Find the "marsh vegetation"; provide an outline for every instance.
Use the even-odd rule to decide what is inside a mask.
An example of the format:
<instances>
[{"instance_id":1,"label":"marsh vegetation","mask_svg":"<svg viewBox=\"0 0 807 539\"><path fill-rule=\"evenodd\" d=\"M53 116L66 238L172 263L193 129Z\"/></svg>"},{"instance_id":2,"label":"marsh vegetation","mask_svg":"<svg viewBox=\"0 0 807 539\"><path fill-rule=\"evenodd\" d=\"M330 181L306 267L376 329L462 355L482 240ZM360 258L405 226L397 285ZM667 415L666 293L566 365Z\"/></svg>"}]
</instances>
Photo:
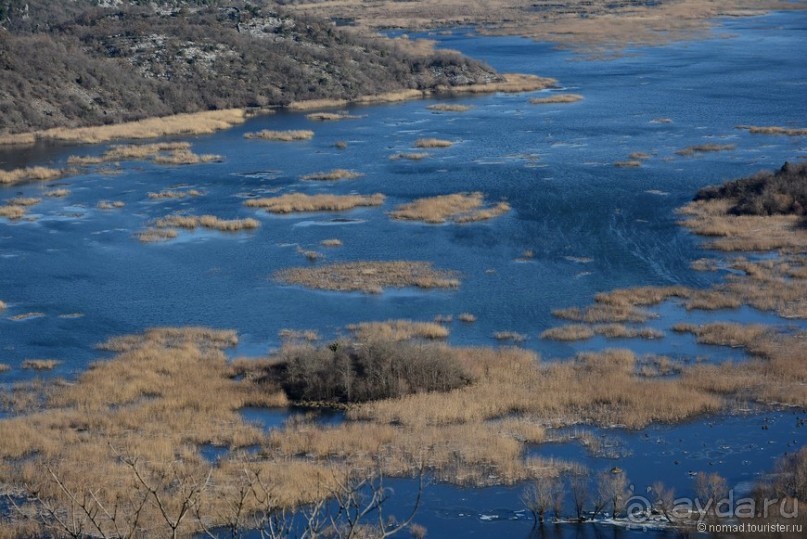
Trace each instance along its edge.
<instances>
[{"instance_id":1,"label":"marsh vegetation","mask_svg":"<svg viewBox=\"0 0 807 539\"><path fill-rule=\"evenodd\" d=\"M362 261L338 263L310 268L288 268L275 273L274 278L285 283L323 290L344 291L357 291L376 294L381 293L387 288L415 287L424 289L443 288L453 289L458 287L460 282L456 273L450 271L435 269L430 262L390 261L380 262Z\"/></svg>"},{"instance_id":2,"label":"marsh vegetation","mask_svg":"<svg viewBox=\"0 0 807 539\"><path fill-rule=\"evenodd\" d=\"M326 194L308 195L301 193L293 193L274 197L252 199L248 200L243 204L247 207L264 209L271 213L285 214L299 212L344 211L360 207L381 206L384 202L386 197L382 194L364 195L332 195Z\"/></svg>"},{"instance_id":3,"label":"marsh vegetation","mask_svg":"<svg viewBox=\"0 0 807 539\"><path fill-rule=\"evenodd\" d=\"M389 214L394 220L420 221L431 224L438 224L449 222L461 224L489 220L500 216L510 211L510 205L504 201L494 204L486 204L483 193L475 192L473 193L460 193L422 198L396 207Z\"/></svg>"}]
</instances>

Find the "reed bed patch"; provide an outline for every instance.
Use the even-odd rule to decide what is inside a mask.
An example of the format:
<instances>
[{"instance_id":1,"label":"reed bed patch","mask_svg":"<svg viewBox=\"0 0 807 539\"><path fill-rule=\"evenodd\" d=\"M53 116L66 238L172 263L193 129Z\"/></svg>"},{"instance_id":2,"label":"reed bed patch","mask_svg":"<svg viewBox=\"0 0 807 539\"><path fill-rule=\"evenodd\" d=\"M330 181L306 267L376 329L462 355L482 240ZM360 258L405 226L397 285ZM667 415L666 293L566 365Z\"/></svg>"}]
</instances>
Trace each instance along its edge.
<instances>
[{"instance_id":1,"label":"reed bed patch","mask_svg":"<svg viewBox=\"0 0 807 539\"><path fill-rule=\"evenodd\" d=\"M3 363L0 363L0 373L2 373L7 372L11 370L11 366L7 364Z\"/></svg>"},{"instance_id":2,"label":"reed bed patch","mask_svg":"<svg viewBox=\"0 0 807 539\"><path fill-rule=\"evenodd\" d=\"M577 102L583 100L583 96L578 94L556 94L546 97L540 97L532 98L528 101L533 105L548 104L564 104Z\"/></svg>"},{"instance_id":3,"label":"reed bed patch","mask_svg":"<svg viewBox=\"0 0 807 539\"><path fill-rule=\"evenodd\" d=\"M696 154L715 152L728 151L736 149L736 145L732 144L713 144L703 144L690 146L676 151L675 154L683 156L692 156Z\"/></svg>"},{"instance_id":4,"label":"reed bed patch","mask_svg":"<svg viewBox=\"0 0 807 539\"><path fill-rule=\"evenodd\" d=\"M325 247L340 247L344 244L341 240L334 238L330 239L326 239L321 241L320 244L321 245Z\"/></svg>"},{"instance_id":5,"label":"reed bed patch","mask_svg":"<svg viewBox=\"0 0 807 539\"><path fill-rule=\"evenodd\" d=\"M597 323L624 322L641 323L658 316L654 313L643 309L639 309L631 305L623 304L595 303L597 304L581 308L575 307L552 310L552 314L556 317L576 322Z\"/></svg>"},{"instance_id":6,"label":"reed bed patch","mask_svg":"<svg viewBox=\"0 0 807 539\"><path fill-rule=\"evenodd\" d=\"M618 168L636 168L641 167L642 163L640 160L629 160L627 161L620 161L614 162L614 166Z\"/></svg>"},{"instance_id":7,"label":"reed bed patch","mask_svg":"<svg viewBox=\"0 0 807 539\"><path fill-rule=\"evenodd\" d=\"M143 243L156 243L170 240L178 237L178 231L174 229L164 229L150 228L136 234L136 236L139 241Z\"/></svg>"},{"instance_id":8,"label":"reed bed patch","mask_svg":"<svg viewBox=\"0 0 807 539\"><path fill-rule=\"evenodd\" d=\"M380 340L397 342L415 339L437 340L449 338L449 330L438 323L420 322L409 320L389 320L384 322L364 322L347 326L348 330L360 341L371 341Z\"/></svg>"},{"instance_id":9,"label":"reed bed patch","mask_svg":"<svg viewBox=\"0 0 807 539\"><path fill-rule=\"evenodd\" d=\"M453 141L443 139L433 138L422 138L415 141L414 146L418 148L446 148L450 147L454 144Z\"/></svg>"},{"instance_id":10,"label":"reed bed patch","mask_svg":"<svg viewBox=\"0 0 807 539\"><path fill-rule=\"evenodd\" d=\"M540 334L540 338L544 339L564 341L569 341L584 340L592 338L595 334L592 328L586 325L578 324L572 324L551 328L544 331Z\"/></svg>"},{"instance_id":11,"label":"reed bed patch","mask_svg":"<svg viewBox=\"0 0 807 539\"><path fill-rule=\"evenodd\" d=\"M332 181L348 179L355 179L363 176L363 173L351 170L343 169L332 169L334 170L317 172L301 176L299 179L309 181Z\"/></svg>"},{"instance_id":12,"label":"reed bed patch","mask_svg":"<svg viewBox=\"0 0 807 539\"><path fill-rule=\"evenodd\" d=\"M251 218L227 220L211 215L194 216L186 215L170 215L154 221L154 226L159 229L167 229L180 228L188 230L193 230L197 228L203 228L225 232L234 232L246 230L253 230L260 227L260 221Z\"/></svg>"},{"instance_id":13,"label":"reed bed patch","mask_svg":"<svg viewBox=\"0 0 807 539\"><path fill-rule=\"evenodd\" d=\"M0 300L0 311L2 311L6 309L7 308L7 304L4 301Z\"/></svg>"},{"instance_id":14,"label":"reed bed patch","mask_svg":"<svg viewBox=\"0 0 807 539\"><path fill-rule=\"evenodd\" d=\"M361 261L357 262L338 263L312 268L291 268L275 272L273 278L284 283L322 290L343 291L356 291L368 293L381 293L386 288L416 287L425 289L442 288L453 289L458 287L460 282L455 272L436 269L429 262L390 261L380 262Z\"/></svg>"},{"instance_id":15,"label":"reed bed patch","mask_svg":"<svg viewBox=\"0 0 807 539\"><path fill-rule=\"evenodd\" d=\"M67 189L62 188L58 189L54 189L46 191L42 194L46 197L51 198L63 198L69 196L71 193L71 191Z\"/></svg>"},{"instance_id":16,"label":"reed bed patch","mask_svg":"<svg viewBox=\"0 0 807 539\"><path fill-rule=\"evenodd\" d=\"M247 207L264 209L269 212L282 214L300 212L344 211L360 207L369 207L382 205L385 200L384 194L362 195L332 195L326 194L308 195L300 193L293 193L275 197L252 199L248 200L244 203Z\"/></svg>"},{"instance_id":17,"label":"reed bed patch","mask_svg":"<svg viewBox=\"0 0 807 539\"><path fill-rule=\"evenodd\" d=\"M272 141L288 142L309 140L314 137L314 132L310 130L288 130L284 131L272 130L260 130L262 131L245 133L243 138L250 139L258 139Z\"/></svg>"},{"instance_id":18,"label":"reed bed patch","mask_svg":"<svg viewBox=\"0 0 807 539\"><path fill-rule=\"evenodd\" d=\"M159 142L161 143L141 144L114 145L99 156L84 157L80 156L70 156L67 163L76 166L86 166L112 162L129 161L150 161L157 164L172 165L188 165L221 161L221 156L209 154L196 154L191 149L191 144L187 142Z\"/></svg>"},{"instance_id":19,"label":"reed bed patch","mask_svg":"<svg viewBox=\"0 0 807 539\"><path fill-rule=\"evenodd\" d=\"M26 215L26 208L21 206L15 206L5 205L0 207L0 218L5 218L11 220L18 220Z\"/></svg>"},{"instance_id":20,"label":"reed bed patch","mask_svg":"<svg viewBox=\"0 0 807 539\"><path fill-rule=\"evenodd\" d=\"M46 371L51 370L61 363L60 361L51 359L27 359L22 362L21 366L24 369L40 371Z\"/></svg>"},{"instance_id":21,"label":"reed bed patch","mask_svg":"<svg viewBox=\"0 0 807 539\"><path fill-rule=\"evenodd\" d=\"M108 210L119 209L125 207L125 202L121 201L116 201L102 200L97 203L96 208L103 210Z\"/></svg>"},{"instance_id":22,"label":"reed bed patch","mask_svg":"<svg viewBox=\"0 0 807 539\"><path fill-rule=\"evenodd\" d=\"M552 78L531 75L511 73L504 73L499 75L497 79L486 82L461 86L455 86L443 88L438 88L437 94L459 95L468 94L481 94L498 92L505 93L518 93L536 91L557 86L557 80Z\"/></svg>"},{"instance_id":23,"label":"reed bed patch","mask_svg":"<svg viewBox=\"0 0 807 539\"><path fill-rule=\"evenodd\" d=\"M802 217L797 215L734 215L729 212L734 203L729 200L716 199L693 201L679 211L685 218L680 222L695 233L711 238L705 243L708 248L726 251L766 251L781 250L785 252L803 252L807 247L807 234L801 227Z\"/></svg>"},{"instance_id":24,"label":"reed bed patch","mask_svg":"<svg viewBox=\"0 0 807 539\"><path fill-rule=\"evenodd\" d=\"M29 167L11 170L0 170L0 186L8 186L35 181L49 181L57 179L65 175L63 170L37 166L35 167Z\"/></svg>"},{"instance_id":25,"label":"reed bed patch","mask_svg":"<svg viewBox=\"0 0 807 539\"><path fill-rule=\"evenodd\" d=\"M191 135L210 134L243 123L246 118L246 111L242 109L228 109L222 110L187 113L104 126L73 128L55 128L22 135L0 138L0 143L33 143L39 140L47 140L80 143L99 143L119 139L145 139L176 135Z\"/></svg>"},{"instance_id":26,"label":"reed bed patch","mask_svg":"<svg viewBox=\"0 0 807 539\"><path fill-rule=\"evenodd\" d=\"M440 103L442 104L434 104L427 106L427 109L436 112L467 112L474 107L470 105L452 104Z\"/></svg>"},{"instance_id":27,"label":"reed bed patch","mask_svg":"<svg viewBox=\"0 0 807 539\"><path fill-rule=\"evenodd\" d=\"M653 156L652 155L644 152L633 152L627 157L631 160L638 160L640 161L649 159Z\"/></svg>"},{"instance_id":28,"label":"reed bed patch","mask_svg":"<svg viewBox=\"0 0 807 539\"><path fill-rule=\"evenodd\" d=\"M6 202L10 205L28 207L36 205L40 203L43 199L34 197L16 197L11 199Z\"/></svg>"},{"instance_id":29,"label":"reed bed patch","mask_svg":"<svg viewBox=\"0 0 807 539\"><path fill-rule=\"evenodd\" d=\"M349 144L345 141L339 140L334 143L334 147L338 149L343 150L347 148Z\"/></svg>"},{"instance_id":30,"label":"reed bed patch","mask_svg":"<svg viewBox=\"0 0 807 539\"><path fill-rule=\"evenodd\" d=\"M361 116L351 115L345 112L334 113L326 112L315 112L313 113L306 114L306 118L313 121L318 121L322 122L329 121L337 121L349 119L357 119Z\"/></svg>"},{"instance_id":31,"label":"reed bed patch","mask_svg":"<svg viewBox=\"0 0 807 539\"><path fill-rule=\"evenodd\" d=\"M419 161L429 157L431 154L424 152L404 152L400 153L396 153L389 156L389 159L393 161L402 160Z\"/></svg>"},{"instance_id":32,"label":"reed bed patch","mask_svg":"<svg viewBox=\"0 0 807 539\"><path fill-rule=\"evenodd\" d=\"M741 125L736 127L739 129L746 130L752 134L780 135L789 136L807 136L807 128L790 128L778 126L763 126Z\"/></svg>"},{"instance_id":33,"label":"reed bed patch","mask_svg":"<svg viewBox=\"0 0 807 539\"><path fill-rule=\"evenodd\" d=\"M474 314L465 312L464 313L460 313L457 318L462 322L467 323L473 323L477 321L477 317Z\"/></svg>"},{"instance_id":34,"label":"reed bed patch","mask_svg":"<svg viewBox=\"0 0 807 539\"><path fill-rule=\"evenodd\" d=\"M449 222L461 224L491 219L502 215L510 210L509 204L502 202L492 205L486 204L482 193L475 192L473 193L460 193L423 198L399 206L392 210L389 215L394 219L399 220L421 221L432 224L439 224Z\"/></svg>"},{"instance_id":35,"label":"reed bed patch","mask_svg":"<svg viewBox=\"0 0 807 539\"><path fill-rule=\"evenodd\" d=\"M696 336L699 343L734 347L743 347L747 348L764 336L772 331L770 327L763 325L749 325L720 322L698 325L680 323L673 326L673 331L691 333Z\"/></svg>"}]
</instances>

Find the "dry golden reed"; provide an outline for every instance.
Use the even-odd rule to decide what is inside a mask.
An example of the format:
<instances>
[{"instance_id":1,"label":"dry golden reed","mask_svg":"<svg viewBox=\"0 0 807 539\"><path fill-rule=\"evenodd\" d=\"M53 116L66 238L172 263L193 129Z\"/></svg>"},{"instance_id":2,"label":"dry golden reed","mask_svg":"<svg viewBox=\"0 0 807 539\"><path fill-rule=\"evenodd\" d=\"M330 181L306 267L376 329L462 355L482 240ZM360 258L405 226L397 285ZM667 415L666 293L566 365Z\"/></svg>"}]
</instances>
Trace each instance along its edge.
<instances>
[{"instance_id":1,"label":"dry golden reed","mask_svg":"<svg viewBox=\"0 0 807 539\"><path fill-rule=\"evenodd\" d=\"M326 194L308 195L301 193L293 193L275 197L252 199L246 201L243 205L253 208L262 208L269 212L281 214L299 212L344 211L359 207L367 207L383 205L385 198L384 194L362 195L330 195Z\"/></svg>"},{"instance_id":2,"label":"dry golden reed","mask_svg":"<svg viewBox=\"0 0 807 539\"><path fill-rule=\"evenodd\" d=\"M418 148L447 148L452 146L453 142L449 140L440 139L434 138L422 138L415 141L414 146Z\"/></svg>"},{"instance_id":3,"label":"dry golden reed","mask_svg":"<svg viewBox=\"0 0 807 539\"><path fill-rule=\"evenodd\" d=\"M285 283L323 290L344 291L358 291L368 293L381 293L386 288L414 287L427 289L436 288L457 288L460 283L455 272L435 269L429 262L390 261L380 262L354 262L340 263L310 268L291 268L275 272L274 278Z\"/></svg>"},{"instance_id":4,"label":"dry golden reed","mask_svg":"<svg viewBox=\"0 0 807 539\"><path fill-rule=\"evenodd\" d=\"M65 171L39 166L10 170L11 171L0 170L0 185L7 186L34 181L50 181L62 177Z\"/></svg>"},{"instance_id":5,"label":"dry golden reed","mask_svg":"<svg viewBox=\"0 0 807 539\"><path fill-rule=\"evenodd\" d=\"M99 143L119 139L144 139L175 135L188 135L209 134L245 122L246 114L243 109L228 109L224 110L180 114L112 125L76 128L56 128L24 134L0 136L0 144L31 144L39 140L48 140L79 143Z\"/></svg>"},{"instance_id":6,"label":"dry golden reed","mask_svg":"<svg viewBox=\"0 0 807 539\"><path fill-rule=\"evenodd\" d=\"M529 102L536 105L541 104L551 104L574 103L582 100L584 96L577 94L557 94L546 97L531 98Z\"/></svg>"},{"instance_id":7,"label":"dry golden reed","mask_svg":"<svg viewBox=\"0 0 807 539\"><path fill-rule=\"evenodd\" d=\"M421 221L432 224L439 224L447 222L466 223L491 219L502 215L510 210L509 204L501 202L491 206L485 204L483 193L477 192L473 193L460 193L423 198L398 206L389 213L393 219L400 220Z\"/></svg>"},{"instance_id":8,"label":"dry golden reed","mask_svg":"<svg viewBox=\"0 0 807 539\"><path fill-rule=\"evenodd\" d=\"M348 328L359 341L371 341L378 340L398 342L415 339L426 339L431 340L446 339L449 335L449 330L438 323L422 322L407 320L390 320L383 322L367 322L349 325Z\"/></svg>"}]
</instances>

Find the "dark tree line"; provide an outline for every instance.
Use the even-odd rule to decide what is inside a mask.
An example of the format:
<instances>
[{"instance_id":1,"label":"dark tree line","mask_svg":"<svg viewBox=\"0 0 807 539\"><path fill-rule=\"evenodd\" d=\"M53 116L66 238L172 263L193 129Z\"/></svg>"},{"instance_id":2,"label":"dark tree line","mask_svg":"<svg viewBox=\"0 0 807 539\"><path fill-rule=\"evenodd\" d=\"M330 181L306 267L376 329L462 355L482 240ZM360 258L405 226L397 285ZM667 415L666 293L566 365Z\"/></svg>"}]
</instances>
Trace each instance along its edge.
<instances>
[{"instance_id":1,"label":"dark tree line","mask_svg":"<svg viewBox=\"0 0 807 539\"><path fill-rule=\"evenodd\" d=\"M0 133L63 126L99 125L174 113L237 107L279 107L297 99L348 98L397 90L474 83L496 77L490 68L451 52L417 54L388 40L338 28L329 21L286 13L279 4L267 2L163 1L156 9L151 3L131 0L116 7L98 7L95 1L53 2L45 0L0 0Z\"/></svg>"}]
</instances>

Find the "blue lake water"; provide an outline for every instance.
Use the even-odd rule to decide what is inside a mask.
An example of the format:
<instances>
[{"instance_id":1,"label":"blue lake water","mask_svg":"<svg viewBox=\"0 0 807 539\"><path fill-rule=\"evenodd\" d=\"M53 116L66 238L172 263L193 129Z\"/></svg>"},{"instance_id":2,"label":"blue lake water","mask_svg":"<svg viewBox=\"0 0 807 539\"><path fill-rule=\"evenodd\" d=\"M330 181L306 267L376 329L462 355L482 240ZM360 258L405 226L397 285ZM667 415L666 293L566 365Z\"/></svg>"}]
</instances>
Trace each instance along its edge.
<instances>
[{"instance_id":1,"label":"blue lake water","mask_svg":"<svg viewBox=\"0 0 807 539\"><path fill-rule=\"evenodd\" d=\"M740 351L696 344L691 336L674 334L668 329L677 321L735 320L806 326L749 309L713 313L687 312L669 302L654 309L663 316L649 324L668 333L657 341L595 339L571 344L540 341L538 333L562 322L552 317L552 309L589 304L597 292L626 286L680 284L703 287L721 276L692 271L688 264L706 254L696 238L676 224L675 209L689 200L698 188L807 156L806 138L751 135L734 127L741 124L807 127L807 66L797 51L803 49L807 14L797 12L723 21L711 39L633 50L616 60L594 60L519 38L479 37L466 31L428 36L505 71L555 76L566 91L585 95L584 101L563 105L530 105L528 98L552 93L478 96L444 100L474 106L469 112L436 114L425 107L435 101L349 108L359 119L314 124L301 114L281 112L214 135L187 138L196 152L221 154L223 162L190 167L124 163L119 174L86 173L48 184L0 188L0 202L16 196L37 196L56 185L72 191L66 199L47 199L29 210L35 221L0 221L0 298L9 306L0 316L0 361L13 368L0 376L4 384L37 376L74 376L101 354L93 346L106 338L161 325L201 325L238 329L242 342L233 354L261 354L278 346L281 328L315 329L328 339L341 334L348 323L396 318L431 319L436 315L475 313L475 324L450 323L452 344L496 345L494 331L516 331L530 336L524 344L551 360L613 345L685 358L744 359ZM619 433L632 453L619 462L636 482L661 478L685 490L690 466L707 464L739 484L768 469L776 457L807 440L804 429L793 430L792 411L771 414L779 428L761 431L759 414L700 421L682 426L655 426L638 433ZM296 248L323 252L323 263L356 260L425 260L463 275L457 291L399 291L376 295L325 293L284 286L270 279L277 269L310 264ZM494 510L510 516L520 509L519 488L464 489L434 484L428 491L421 520L432 537L503 534L528 536L531 524L525 517L480 518ZM514 211L492 222L439 226L392 222L384 212L416 197L481 190L491 201L508 200ZM385 206L339 213L274 216L242 206L246 197L286 192L387 194ZM163 244L141 244L134 235L154 219L177 211L231 218L256 217L263 223L258 231L234 234L191 232ZM64 166L68 156L100 154L106 146L41 145L29 150L0 151L0 166ZM314 129L316 136L307 142L279 143L243 139L243 133L263 129ZM454 141L452 148L431 150L423 161L389 160L391 154L411 151L416 138L437 137ZM343 182L303 182L299 176L333 168L357 169L364 177ZM194 199L154 201L146 193L182 185L205 193ZM702 143L736 144L736 150L689 157L675 155L677 149ZM576 443L535 447L538 455L590 459ZM51 374L34 373L18 368L29 357L63 361ZM652 154L639 169L614 167L634 151ZM95 207L99 200L124 200L126 208L106 212ZM326 238L342 239L343 247L326 249L318 244ZM33 311L44 315L16 322L10 317ZM527 249L535 255L527 261L516 261ZM335 149L335 141L347 141L347 149ZM691 454L709 455L694 464ZM715 427L723 434L704 438Z\"/></svg>"}]
</instances>

